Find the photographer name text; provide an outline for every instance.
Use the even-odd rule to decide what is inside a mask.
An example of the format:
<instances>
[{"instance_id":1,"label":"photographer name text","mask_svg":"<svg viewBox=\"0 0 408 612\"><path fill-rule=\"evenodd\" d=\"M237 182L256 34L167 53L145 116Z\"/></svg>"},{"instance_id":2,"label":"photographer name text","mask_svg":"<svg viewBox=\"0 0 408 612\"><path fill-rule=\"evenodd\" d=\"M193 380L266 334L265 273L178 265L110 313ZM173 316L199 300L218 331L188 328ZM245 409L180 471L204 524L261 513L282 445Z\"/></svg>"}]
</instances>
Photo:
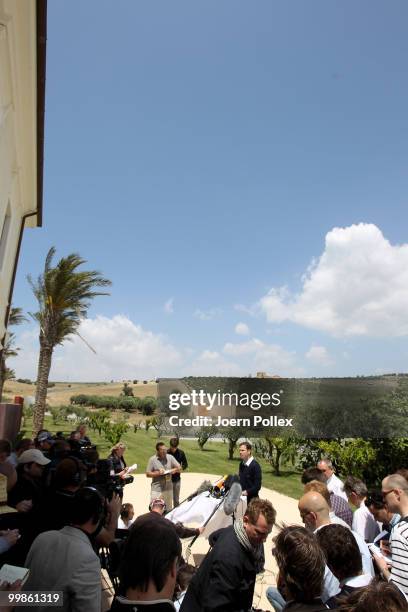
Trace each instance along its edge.
<instances>
[{"instance_id":1,"label":"photographer name text","mask_svg":"<svg viewBox=\"0 0 408 612\"><path fill-rule=\"evenodd\" d=\"M205 416L198 416L191 418L185 418L177 416L173 416L169 417L169 424L173 427L209 427L213 426L220 427L254 427L258 426L267 427L293 427L293 417L289 418L279 417L275 415L271 415L267 417L263 417L259 415L255 415L250 418L239 418L223 417L219 416L215 417Z\"/></svg>"}]
</instances>

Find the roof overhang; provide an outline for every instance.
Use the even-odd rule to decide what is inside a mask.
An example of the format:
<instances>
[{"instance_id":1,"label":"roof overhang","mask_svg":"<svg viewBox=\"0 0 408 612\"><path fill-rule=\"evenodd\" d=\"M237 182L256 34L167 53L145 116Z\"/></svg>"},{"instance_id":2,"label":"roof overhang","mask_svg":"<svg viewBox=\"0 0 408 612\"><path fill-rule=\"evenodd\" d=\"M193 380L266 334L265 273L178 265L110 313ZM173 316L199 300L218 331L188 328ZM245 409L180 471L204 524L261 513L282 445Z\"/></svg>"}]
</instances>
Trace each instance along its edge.
<instances>
[{"instance_id":1,"label":"roof overhang","mask_svg":"<svg viewBox=\"0 0 408 612\"><path fill-rule=\"evenodd\" d=\"M47 0L36 0L36 32L37 36L36 47L37 59L36 63L37 69L37 226L42 227L43 211L43 183L44 161L44 128L45 106L46 59L46 46L47 24Z\"/></svg>"}]
</instances>

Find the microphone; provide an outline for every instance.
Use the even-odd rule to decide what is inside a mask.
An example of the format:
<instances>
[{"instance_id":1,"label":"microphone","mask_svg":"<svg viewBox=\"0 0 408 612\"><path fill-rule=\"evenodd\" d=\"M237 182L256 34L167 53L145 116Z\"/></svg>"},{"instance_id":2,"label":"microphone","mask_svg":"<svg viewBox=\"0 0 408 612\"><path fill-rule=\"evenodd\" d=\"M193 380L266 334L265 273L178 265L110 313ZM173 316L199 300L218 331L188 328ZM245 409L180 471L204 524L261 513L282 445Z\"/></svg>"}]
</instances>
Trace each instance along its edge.
<instances>
[{"instance_id":1,"label":"microphone","mask_svg":"<svg viewBox=\"0 0 408 612\"><path fill-rule=\"evenodd\" d=\"M240 500L242 492L242 487L238 482L234 482L231 486L229 492L225 498L223 509L224 509L224 513L228 516L234 513Z\"/></svg>"},{"instance_id":2,"label":"microphone","mask_svg":"<svg viewBox=\"0 0 408 612\"><path fill-rule=\"evenodd\" d=\"M228 475L224 475L226 476L221 477L212 488L212 493L215 495L219 496L223 490L224 488L225 480L227 479Z\"/></svg>"},{"instance_id":3,"label":"microphone","mask_svg":"<svg viewBox=\"0 0 408 612\"><path fill-rule=\"evenodd\" d=\"M201 484L197 489L197 490L187 497L187 501L191 501L193 498L202 493L210 490L212 486L211 482L208 480L204 480Z\"/></svg>"}]
</instances>

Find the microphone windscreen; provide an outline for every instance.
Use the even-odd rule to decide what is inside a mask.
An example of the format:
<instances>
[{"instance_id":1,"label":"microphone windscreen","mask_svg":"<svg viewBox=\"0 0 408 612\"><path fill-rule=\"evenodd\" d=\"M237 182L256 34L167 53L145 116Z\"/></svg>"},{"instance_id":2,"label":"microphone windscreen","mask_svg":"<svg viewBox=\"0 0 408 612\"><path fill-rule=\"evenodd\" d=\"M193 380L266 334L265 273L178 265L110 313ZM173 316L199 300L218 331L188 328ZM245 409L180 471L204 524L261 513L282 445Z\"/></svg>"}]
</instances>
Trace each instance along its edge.
<instances>
[{"instance_id":1,"label":"microphone windscreen","mask_svg":"<svg viewBox=\"0 0 408 612\"><path fill-rule=\"evenodd\" d=\"M208 480L204 480L201 484L197 489L197 490L190 495L186 500L191 501L193 498L202 493L210 490L212 486L211 482Z\"/></svg>"},{"instance_id":2,"label":"microphone windscreen","mask_svg":"<svg viewBox=\"0 0 408 612\"><path fill-rule=\"evenodd\" d=\"M238 475L228 475L228 476L225 481L224 486L226 491L228 491L231 487L234 482L240 482L239 477Z\"/></svg>"},{"instance_id":3,"label":"microphone windscreen","mask_svg":"<svg viewBox=\"0 0 408 612\"><path fill-rule=\"evenodd\" d=\"M227 516L232 514L235 511L240 499L242 492L242 487L238 482L234 482L231 486L230 490L225 499L224 506L224 512Z\"/></svg>"},{"instance_id":4,"label":"microphone windscreen","mask_svg":"<svg viewBox=\"0 0 408 612\"><path fill-rule=\"evenodd\" d=\"M202 493L210 490L212 486L212 483L208 480L204 480L198 488L197 490L197 494L201 494Z\"/></svg>"}]
</instances>

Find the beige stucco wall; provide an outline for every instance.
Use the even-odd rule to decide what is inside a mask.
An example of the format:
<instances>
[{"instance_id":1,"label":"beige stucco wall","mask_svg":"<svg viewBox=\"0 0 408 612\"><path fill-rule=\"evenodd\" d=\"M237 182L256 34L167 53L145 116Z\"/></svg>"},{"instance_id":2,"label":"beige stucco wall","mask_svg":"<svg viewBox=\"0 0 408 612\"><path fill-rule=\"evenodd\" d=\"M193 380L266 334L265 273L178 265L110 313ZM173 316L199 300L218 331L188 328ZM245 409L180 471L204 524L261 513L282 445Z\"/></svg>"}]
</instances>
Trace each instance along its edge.
<instances>
[{"instance_id":1,"label":"beige stucco wall","mask_svg":"<svg viewBox=\"0 0 408 612\"><path fill-rule=\"evenodd\" d=\"M0 263L0 342L5 332L4 322L23 215L37 211L37 122L36 117L37 101L36 50L36 0L0 0L0 241L7 211L11 212L7 240L3 242L3 251ZM26 225L36 226L37 220L35 216L27 220Z\"/></svg>"}]
</instances>

